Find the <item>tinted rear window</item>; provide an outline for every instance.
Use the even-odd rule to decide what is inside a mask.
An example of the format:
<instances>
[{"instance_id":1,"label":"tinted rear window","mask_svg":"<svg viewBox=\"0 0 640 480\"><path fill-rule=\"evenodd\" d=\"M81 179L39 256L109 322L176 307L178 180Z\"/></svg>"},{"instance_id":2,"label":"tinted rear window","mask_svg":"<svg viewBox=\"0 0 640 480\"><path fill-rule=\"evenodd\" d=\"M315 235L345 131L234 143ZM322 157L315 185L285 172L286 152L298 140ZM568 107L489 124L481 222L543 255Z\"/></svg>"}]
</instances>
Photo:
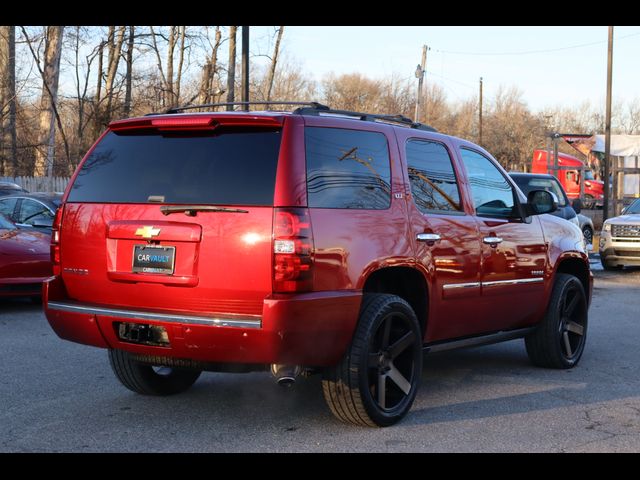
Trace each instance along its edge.
<instances>
[{"instance_id":1,"label":"tinted rear window","mask_svg":"<svg viewBox=\"0 0 640 480\"><path fill-rule=\"evenodd\" d=\"M386 137L382 133L332 128L308 127L305 132L308 196L309 207L357 209L387 209L390 205L390 176L389 153Z\"/></svg>"},{"instance_id":2,"label":"tinted rear window","mask_svg":"<svg viewBox=\"0 0 640 480\"><path fill-rule=\"evenodd\" d=\"M198 135L118 134L111 132L106 135L83 164L71 189L68 202L145 203L151 198L164 203L234 205L272 205L280 140L280 131L262 130L228 130L222 133Z\"/></svg>"}]
</instances>

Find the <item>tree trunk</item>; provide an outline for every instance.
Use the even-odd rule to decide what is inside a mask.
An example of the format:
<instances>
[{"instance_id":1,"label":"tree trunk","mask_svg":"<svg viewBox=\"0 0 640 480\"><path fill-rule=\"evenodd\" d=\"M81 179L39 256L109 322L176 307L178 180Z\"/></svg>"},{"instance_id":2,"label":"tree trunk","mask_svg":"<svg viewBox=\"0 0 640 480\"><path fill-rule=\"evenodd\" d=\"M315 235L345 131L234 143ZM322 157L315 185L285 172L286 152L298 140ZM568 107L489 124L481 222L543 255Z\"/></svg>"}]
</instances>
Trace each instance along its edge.
<instances>
[{"instance_id":1,"label":"tree trunk","mask_svg":"<svg viewBox=\"0 0 640 480\"><path fill-rule=\"evenodd\" d=\"M15 80L15 26L0 26L0 115L1 121L0 125L2 134L0 138L0 168L3 175L8 176L14 176L17 168L16 123L16 103Z\"/></svg>"},{"instance_id":2,"label":"tree trunk","mask_svg":"<svg viewBox=\"0 0 640 480\"><path fill-rule=\"evenodd\" d=\"M165 107L171 107L175 106L174 77L173 61L176 42L176 27L171 25L169 35L167 55L167 62L166 67L167 71L166 75L165 96Z\"/></svg>"},{"instance_id":3,"label":"tree trunk","mask_svg":"<svg viewBox=\"0 0 640 480\"><path fill-rule=\"evenodd\" d=\"M236 55L236 38L237 26L231 26L229 36L229 62L228 67L227 90L227 102L231 103L235 101L235 77ZM233 111L233 105L229 105L226 110Z\"/></svg>"},{"instance_id":4,"label":"tree trunk","mask_svg":"<svg viewBox=\"0 0 640 480\"><path fill-rule=\"evenodd\" d=\"M130 117L132 98L132 80L133 58L133 54L135 30L135 26L129 26L129 33L127 49L126 64L125 98L124 103L124 117Z\"/></svg>"},{"instance_id":5,"label":"tree trunk","mask_svg":"<svg viewBox=\"0 0 640 480\"><path fill-rule=\"evenodd\" d=\"M39 129L39 143L36 153L34 176L52 175L55 149L55 139L54 106L57 101L57 97L59 74L59 68L61 55L64 26L47 26L43 75L43 86L40 104Z\"/></svg>"},{"instance_id":6,"label":"tree trunk","mask_svg":"<svg viewBox=\"0 0 640 480\"><path fill-rule=\"evenodd\" d=\"M277 62L279 52L280 44L284 29L284 26L280 26L279 31L278 29L277 37L272 58L271 66L269 72L267 80L267 88L266 101L270 101L273 84Z\"/></svg>"},{"instance_id":7,"label":"tree trunk","mask_svg":"<svg viewBox=\"0 0 640 480\"><path fill-rule=\"evenodd\" d=\"M178 68L175 85L174 96L174 106L178 106L180 102L181 88L182 71L183 67L186 31L186 26L178 27L178 33L180 37L179 57Z\"/></svg>"},{"instance_id":8,"label":"tree trunk","mask_svg":"<svg viewBox=\"0 0 640 480\"><path fill-rule=\"evenodd\" d=\"M107 124L111 121L113 114L112 109L115 78L122 50L122 46L126 28L125 26L122 26L118 29L117 38L114 31L114 27L110 27L110 34L109 51L107 77L105 83L105 94L107 102L104 118L104 123Z\"/></svg>"},{"instance_id":9,"label":"tree trunk","mask_svg":"<svg viewBox=\"0 0 640 480\"><path fill-rule=\"evenodd\" d=\"M101 90L102 84L103 64L104 50L105 42L101 42L99 47L98 60L97 81L96 92L94 102L94 137L97 138L100 133L102 128L101 113Z\"/></svg>"}]
</instances>

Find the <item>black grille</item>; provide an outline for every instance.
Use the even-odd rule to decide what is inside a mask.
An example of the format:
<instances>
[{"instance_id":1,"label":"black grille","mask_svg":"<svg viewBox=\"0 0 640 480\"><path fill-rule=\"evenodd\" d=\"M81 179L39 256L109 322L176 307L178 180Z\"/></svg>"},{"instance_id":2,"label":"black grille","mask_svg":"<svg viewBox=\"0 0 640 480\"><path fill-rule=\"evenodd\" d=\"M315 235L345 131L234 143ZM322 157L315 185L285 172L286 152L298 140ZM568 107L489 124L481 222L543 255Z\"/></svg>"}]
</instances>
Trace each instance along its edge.
<instances>
[{"instance_id":1,"label":"black grille","mask_svg":"<svg viewBox=\"0 0 640 480\"><path fill-rule=\"evenodd\" d=\"M612 225L612 237L640 237L640 225Z\"/></svg>"}]
</instances>

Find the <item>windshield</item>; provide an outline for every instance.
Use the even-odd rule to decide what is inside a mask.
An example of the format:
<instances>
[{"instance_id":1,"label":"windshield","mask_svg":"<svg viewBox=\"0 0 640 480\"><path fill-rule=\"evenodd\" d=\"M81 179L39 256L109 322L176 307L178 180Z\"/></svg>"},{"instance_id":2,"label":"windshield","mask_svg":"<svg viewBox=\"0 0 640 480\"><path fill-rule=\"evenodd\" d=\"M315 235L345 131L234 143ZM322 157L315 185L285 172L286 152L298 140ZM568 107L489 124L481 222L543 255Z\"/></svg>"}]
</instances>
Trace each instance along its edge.
<instances>
[{"instance_id":1,"label":"windshield","mask_svg":"<svg viewBox=\"0 0 640 480\"><path fill-rule=\"evenodd\" d=\"M640 199L636 199L625 211L625 214L640 214Z\"/></svg>"},{"instance_id":2,"label":"windshield","mask_svg":"<svg viewBox=\"0 0 640 480\"><path fill-rule=\"evenodd\" d=\"M2 214L0 212L0 229L2 229L13 230L17 228L9 219Z\"/></svg>"},{"instance_id":3,"label":"windshield","mask_svg":"<svg viewBox=\"0 0 640 480\"><path fill-rule=\"evenodd\" d=\"M595 180L593 172L590 170L586 170L585 173L585 179L588 180Z\"/></svg>"}]
</instances>

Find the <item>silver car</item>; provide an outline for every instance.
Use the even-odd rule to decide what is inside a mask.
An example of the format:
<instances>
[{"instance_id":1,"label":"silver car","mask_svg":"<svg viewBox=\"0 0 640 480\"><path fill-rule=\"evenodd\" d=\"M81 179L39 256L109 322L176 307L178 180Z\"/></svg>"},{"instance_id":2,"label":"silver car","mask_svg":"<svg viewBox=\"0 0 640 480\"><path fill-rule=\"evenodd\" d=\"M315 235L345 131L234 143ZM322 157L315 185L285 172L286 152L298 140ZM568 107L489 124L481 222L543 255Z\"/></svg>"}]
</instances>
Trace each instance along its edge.
<instances>
[{"instance_id":1,"label":"silver car","mask_svg":"<svg viewBox=\"0 0 640 480\"><path fill-rule=\"evenodd\" d=\"M605 270L610 270L622 268L624 266L640 266L640 199L638 199L623 210L620 216L608 219L604 222L599 243L599 252L602 265Z\"/></svg>"}]
</instances>

